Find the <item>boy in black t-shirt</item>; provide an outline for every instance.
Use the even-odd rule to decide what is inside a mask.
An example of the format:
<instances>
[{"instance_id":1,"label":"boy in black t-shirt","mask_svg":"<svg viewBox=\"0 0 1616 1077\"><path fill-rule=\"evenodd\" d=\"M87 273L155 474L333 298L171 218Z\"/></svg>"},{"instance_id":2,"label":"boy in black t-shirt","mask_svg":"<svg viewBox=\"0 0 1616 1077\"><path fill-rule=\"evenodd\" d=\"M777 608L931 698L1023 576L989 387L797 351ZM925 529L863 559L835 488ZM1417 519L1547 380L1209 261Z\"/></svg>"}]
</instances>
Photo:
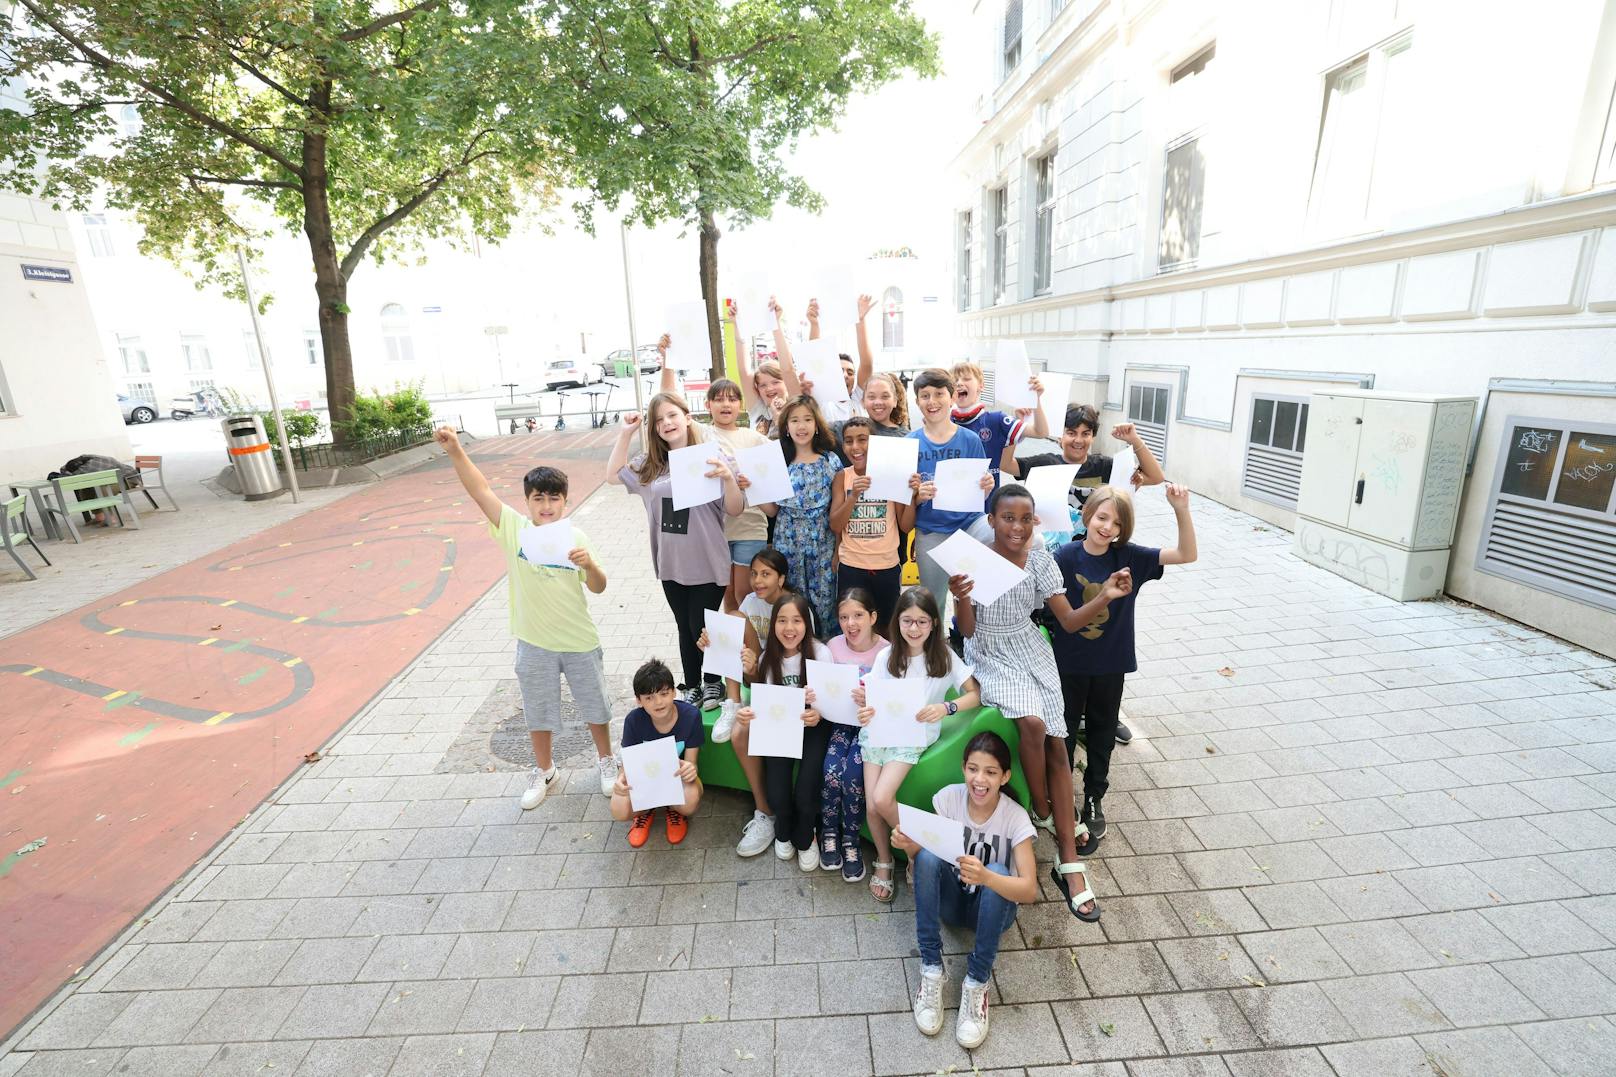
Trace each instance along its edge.
<instances>
[{"instance_id":1,"label":"boy in black t-shirt","mask_svg":"<svg viewBox=\"0 0 1616 1077\"><path fill-rule=\"evenodd\" d=\"M632 683L638 706L625 717L621 743L623 748L662 738L673 738L679 759L678 772L685 789L685 800L681 806L665 808L667 839L670 845L680 844L688 832L688 818L697 810L703 789L697 770L697 755L705 737L701 714L695 706L677 697L673 675L667 666L658 659L651 659L635 672ZM612 791L610 808L613 819L621 821L634 819L627 838L631 847L638 848L647 842L656 810L633 811L626 775L620 773Z\"/></svg>"}]
</instances>

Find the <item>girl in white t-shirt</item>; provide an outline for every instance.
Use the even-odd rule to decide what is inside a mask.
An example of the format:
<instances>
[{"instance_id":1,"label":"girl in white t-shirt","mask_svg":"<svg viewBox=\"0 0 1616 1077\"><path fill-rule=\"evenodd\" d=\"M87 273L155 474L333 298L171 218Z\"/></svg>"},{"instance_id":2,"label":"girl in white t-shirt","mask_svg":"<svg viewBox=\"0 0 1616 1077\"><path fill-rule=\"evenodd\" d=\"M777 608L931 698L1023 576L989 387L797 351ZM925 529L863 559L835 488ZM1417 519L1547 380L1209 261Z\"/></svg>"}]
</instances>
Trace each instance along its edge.
<instances>
[{"instance_id":1,"label":"girl in white t-shirt","mask_svg":"<svg viewBox=\"0 0 1616 1077\"><path fill-rule=\"evenodd\" d=\"M995 732L981 732L966 745L963 758L964 783L946 787L935 794L931 804L936 815L961 823L966 855L950 865L896 829L890 840L913 861L917 943L922 962L921 983L912 1007L917 1025L925 1035L935 1035L943 1026L942 922L974 930L974 946L969 956L958 1009L956 1040L967 1049L979 1048L989 1032L987 989L1002 934L1014 920L1018 905L1037 901L1039 896L1033 843L1036 831L1027 812L1003 791L1011 776L1012 758L1008 744Z\"/></svg>"},{"instance_id":2,"label":"girl in white t-shirt","mask_svg":"<svg viewBox=\"0 0 1616 1077\"><path fill-rule=\"evenodd\" d=\"M880 679L912 679L924 681L926 705L915 715L918 721L929 724L928 745L937 741L942 717L979 705L980 692L970 670L947 645L946 631L935 599L927 589L917 587L900 594L887 634L894 643L877 654L865 681ZM875 899L889 904L894 898L894 863L889 836L898 821L896 794L909 770L919 761L924 749L871 746L867 729L860 732L859 743L863 758L868 823L877 854L869 886ZM861 723L866 725L875 713L866 703L862 686L854 692ZM951 687L960 693L954 701L944 702Z\"/></svg>"},{"instance_id":3,"label":"girl in white t-shirt","mask_svg":"<svg viewBox=\"0 0 1616 1077\"><path fill-rule=\"evenodd\" d=\"M865 792L862 755L857 736L862 731L852 725L832 724L825 760L820 812L820 866L826 871L841 870L844 882L857 883L865 877L859 831L865 819ZM869 672L885 641L875 632L877 600L866 588L855 587L844 590L837 603L837 614L842 633L826 642L834 662L858 667L861 678Z\"/></svg>"}]
</instances>

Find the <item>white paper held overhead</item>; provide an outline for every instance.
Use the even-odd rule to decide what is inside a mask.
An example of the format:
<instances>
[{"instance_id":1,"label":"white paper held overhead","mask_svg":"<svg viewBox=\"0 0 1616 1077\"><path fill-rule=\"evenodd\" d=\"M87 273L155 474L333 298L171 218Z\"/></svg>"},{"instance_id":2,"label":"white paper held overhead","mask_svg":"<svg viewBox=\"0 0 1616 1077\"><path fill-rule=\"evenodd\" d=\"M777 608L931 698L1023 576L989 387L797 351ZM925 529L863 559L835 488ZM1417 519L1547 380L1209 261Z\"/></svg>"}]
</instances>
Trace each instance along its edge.
<instances>
[{"instance_id":1,"label":"white paper held overhead","mask_svg":"<svg viewBox=\"0 0 1616 1077\"><path fill-rule=\"evenodd\" d=\"M671 339L667 354L667 363L675 369L706 370L711 364L710 334L705 303L699 300L671 304L666 308L664 321L665 331Z\"/></svg>"},{"instance_id":2,"label":"white paper held overhead","mask_svg":"<svg viewBox=\"0 0 1616 1077\"><path fill-rule=\"evenodd\" d=\"M996 355L994 395L995 403L999 409L1008 412L1018 409L1037 407L1038 396L1030 386L1031 370L1025 344L1022 340L1006 340L999 343Z\"/></svg>"}]
</instances>

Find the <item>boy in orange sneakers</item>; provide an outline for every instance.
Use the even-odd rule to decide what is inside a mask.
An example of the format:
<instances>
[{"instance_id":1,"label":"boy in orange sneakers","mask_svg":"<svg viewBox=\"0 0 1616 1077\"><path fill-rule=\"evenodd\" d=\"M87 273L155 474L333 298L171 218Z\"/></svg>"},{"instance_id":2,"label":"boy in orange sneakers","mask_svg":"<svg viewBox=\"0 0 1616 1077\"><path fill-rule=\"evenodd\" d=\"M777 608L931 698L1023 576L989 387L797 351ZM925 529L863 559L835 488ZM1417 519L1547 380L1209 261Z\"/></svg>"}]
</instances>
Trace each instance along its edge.
<instances>
[{"instance_id":1,"label":"boy in orange sneakers","mask_svg":"<svg viewBox=\"0 0 1616 1077\"><path fill-rule=\"evenodd\" d=\"M678 774L684 784L685 798L682 806L665 808L667 839L670 845L678 845L688 833L688 819L697 810L703 789L697 770L697 754L705 739L700 711L693 705L677 697L673 673L661 660L652 659L640 667L633 676L632 685L638 706L625 717L620 744L625 747L666 737L673 737L679 762ZM610 809L614 820L634 820L627 837L630 847L643 847L648 840L656 809L637 812L633 811L627 779L620 771L612 791Z\"/></svg>"}]
</instances>

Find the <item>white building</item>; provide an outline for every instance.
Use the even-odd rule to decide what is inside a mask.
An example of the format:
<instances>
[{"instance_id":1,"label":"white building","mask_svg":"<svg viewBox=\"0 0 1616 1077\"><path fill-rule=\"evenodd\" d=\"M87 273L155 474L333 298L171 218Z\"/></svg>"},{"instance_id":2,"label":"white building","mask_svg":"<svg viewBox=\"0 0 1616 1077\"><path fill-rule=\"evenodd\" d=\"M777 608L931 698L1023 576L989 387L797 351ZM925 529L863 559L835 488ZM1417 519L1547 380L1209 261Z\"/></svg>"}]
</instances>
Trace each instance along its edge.
<instances>
[{"instance_id":1,"label":"white building","mask_svg":"<svg viewBox=\"0 0 1616 1077\"><path fill-rule=\"evenodd\" d=\"M1213 498L1292 528L1308 395L1332 386L1474 396L1481 404L1447 582L1448 592L1608 653L1616 646L1616 285L1616 2L1569 0L1534 7L1456 0L1162 0L981 0L972 17L973 77L982 90L954 169L953 278L959 333L980 351L1005 338L1025 338L1030 355L1074 376L1073 398L1102 408L1102 424L1130 417L1164 450L1168 475ZM1508 450L1527 434L1550 439L1560 469L1586 486L1526 484Z\"/></svg>"}]
</instances>

